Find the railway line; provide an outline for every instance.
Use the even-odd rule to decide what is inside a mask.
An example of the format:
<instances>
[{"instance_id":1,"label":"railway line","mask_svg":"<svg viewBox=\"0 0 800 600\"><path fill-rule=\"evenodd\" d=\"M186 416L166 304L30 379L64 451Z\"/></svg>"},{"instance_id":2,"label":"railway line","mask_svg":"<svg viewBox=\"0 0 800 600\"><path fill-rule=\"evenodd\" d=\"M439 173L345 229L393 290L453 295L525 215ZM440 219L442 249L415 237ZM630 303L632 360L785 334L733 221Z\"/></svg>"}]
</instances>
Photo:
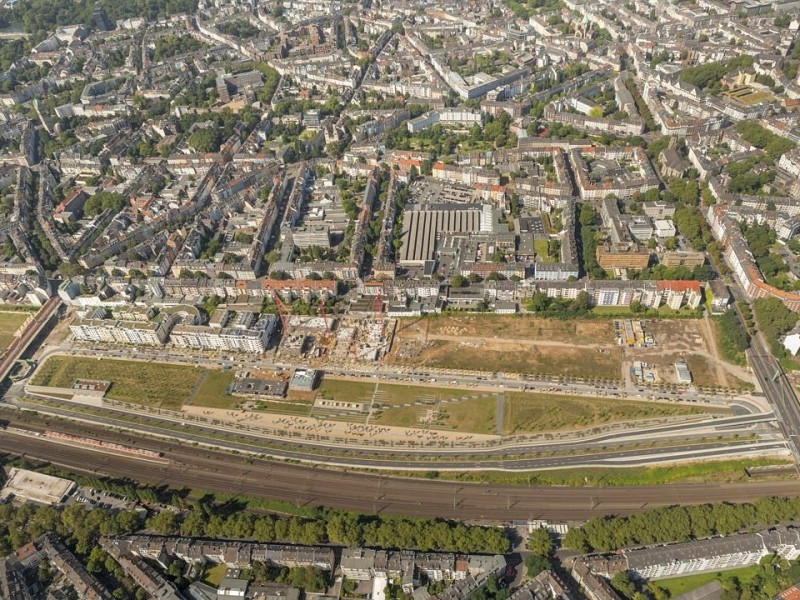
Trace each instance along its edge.
<instances>
[{"instance_id":1,"label":"railway line","mask_svg":"<svg viewBox=\"0 0 800 600\"><path fill-rule=\"evenodd\" d=\"M287 501L302 506L323 506L361 511L497 522L531 518L581 520L600 515L633 513L660 506L677 504L686 505L717 501L742 502L765 496L800 496L800 488L795 480L750 482L738 484L689 484L657 486L589 488L473 484L396 477L262 460L179 444L170 441L117 433L114 437L119 442L164 453L167 463L159 465L128 455L99 454L86 447L56 444L46 438L5 432L0 437L0 453L49 462L66 470L97 476L127 477L145 483ZM109 434L108 429L86 424L67 423L66 430L100 439ZM36 417L26 423L12 416L13 425L45 430L51 426Z\"/></svg>"}]
</instances>

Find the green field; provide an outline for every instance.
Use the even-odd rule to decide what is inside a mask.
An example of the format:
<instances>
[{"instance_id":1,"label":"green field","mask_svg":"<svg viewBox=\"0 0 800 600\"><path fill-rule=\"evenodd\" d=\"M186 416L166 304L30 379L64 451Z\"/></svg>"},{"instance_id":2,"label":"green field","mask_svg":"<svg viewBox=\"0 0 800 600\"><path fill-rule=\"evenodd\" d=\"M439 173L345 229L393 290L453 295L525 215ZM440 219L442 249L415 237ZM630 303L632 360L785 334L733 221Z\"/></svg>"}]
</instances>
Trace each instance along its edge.
<instances>
[{"instance_id":1,"label":"green field","mask_svg":"<svg viewBox=\"0 0 800 600\"><path fill-rule=\"evenodd\" d=\"M503 433L507 435L532 432L584 428L607 423L684 415L700 414L705 412L699 408L689 406L628 400L540 394L511 392L505 395Z\"/></svg>"},{"instance_id":2,"label":"green field","mask_svg":"<svg viewBox=\"0 0 800 600\"><path fill-rule=\"evenodd\" d=\"M480 472L434 472L433 476L439 479L500 485L598 487L639 486L664 485L680 483L723 483L744 482L748 480L745 470L749 468L787 464L791 463L784 457L766 457L753 459L711 461L699 463L687 463L668 466L609 468L592 468L560 469L514 473L485 470ZM432 473L397 473L402 476L431 477ZM792 477L788 475L780 477Z\"/></svg>"},{"instance_id":3,"label":"green field","mask_svg":"<svg viewBox=\"0 0 800 600\"><path fill-rule=\"evenodd\" d=\"M18 312L0 311L0 349L6 349L10 344L14 335L19 328L31 314L30 312Z\"/></svg>"},{"instance_id":4,"label":"green field","mask_svg":"<svg viewBox=\"0 0 800 600\"><path fill-rule=\"evenodd\" d=\"M334 400L372 403L374 397L372 423L402 427L431 427L477 433L494 433L496 399L494 395L460 389L366 382L345 380L324 379L319 391L320 397ZM340 415L326 411L325 417L335 419L352 420L352 415ZM429 423L422 420L429 414L434 417Z\"/></svg>"},{"instance_id":5,"label":"green field","mask_svg":"<svg viewBox=\"0 0 800 600\"><path fill-rule=\"evenodd\" d=\"M224 394L226 389L234 380L234 373L230 371L218 371L206 371L205 379L190 400L190 405L211 408L231 408L239 403L243 399Z\"/></svg>"},{"instance_id":6,"label":"green field","mask_svg":"<svg viewBox=\"0 0 800 600\"><path fill-rule=\"evenodd\" d=\"M477 395L471 391L431 386L415 386L409 385L366 382L325 378L319 389L319 395L324 398L341 401L371 402L374 395L376 405L389 407L417 402L430 403L437 401Z\"/></svg>"},{"instance_id":7,"label":"green field","mask_svg":"<svg viewBox=\"0 0 800 600\"><path fill-rule=\"evenodd\" d=\"M70 388L76 379L91 379L112 381L111 386L106 395L109 399L175 410L179 410L188 398L202 371L193 367L168 364L80 357L52 356L41 365L34 375L32 381L33 385Z\"/></svg>"},{"instance_id":8,"label":"green field","mask_svg":"<svg viewBox=\"0 0 800 600\"><path fill-rule=\"evenodd\" d=\"M371 402L372 397L375 387L374 383L356 381L332 379L325 377L318 391L319 396L326 399L345 402Z\"/></svg>"},{"instance_id":9,"label":"green field","mask_svg":"<svg viewBox=\"0 0 800 600\"><path fill-rule=\"evenodd\" d=\"M760 570L759 564L748 567L718 572L705 573L683 577L658 580L653 582L654 585L669 592L669 597L675 597L700 587L715 580L723 581L735 577L744 582L750 581Z\"/></svg>"},{"instance_id":10,"label":"green field","mask_svg":"<svg viewBox=\"0 0 800 600\"><path fill-rule=\"evenodd\" d=\"M479 397L470 398L428 406L422 405L390 407L374 414L371 423L401 427L429 427L437 429L446 429L472 433L487 434L495 434L496 404L496 398L490 394ZM430 416L430 420L424 420Z\"/></svg>"},{"instance_id":11,"label":"green field","mask_svg":"<svg viewBox=\"0 0 800 600\"><path fill-rule=\"evenodd\" d=\"M255 405L254 410L274 414L280 414L304 416L309 416L311 406L307 403L276 401L258 401Z\"/></svg>"}]
</instances>

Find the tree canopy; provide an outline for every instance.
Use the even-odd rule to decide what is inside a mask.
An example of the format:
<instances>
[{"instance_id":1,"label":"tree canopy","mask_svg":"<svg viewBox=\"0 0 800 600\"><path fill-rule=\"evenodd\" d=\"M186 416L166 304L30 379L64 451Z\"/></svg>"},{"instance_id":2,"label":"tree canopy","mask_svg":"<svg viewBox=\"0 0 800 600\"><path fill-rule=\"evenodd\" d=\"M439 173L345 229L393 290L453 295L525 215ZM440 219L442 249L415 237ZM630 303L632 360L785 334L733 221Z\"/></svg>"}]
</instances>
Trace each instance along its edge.
<instances>
[{"instance_id":1,"label":"tree canopy","mask_svg":"<svg viewBox=\"0 0 800 600\"><path fill-rule=\"evenodd\" d=\"M594 517L581 527L570 529L564 540L564 545L580 552L595 551L608 552L627 547L660 543L682 542L714 535L729 535L743 529L760 525L765 526L794 520L800 517L800 498L761 498L750 504L719 503L685 507L677 506L660 508L624 517Z\"/></svg>"}]
</instances>

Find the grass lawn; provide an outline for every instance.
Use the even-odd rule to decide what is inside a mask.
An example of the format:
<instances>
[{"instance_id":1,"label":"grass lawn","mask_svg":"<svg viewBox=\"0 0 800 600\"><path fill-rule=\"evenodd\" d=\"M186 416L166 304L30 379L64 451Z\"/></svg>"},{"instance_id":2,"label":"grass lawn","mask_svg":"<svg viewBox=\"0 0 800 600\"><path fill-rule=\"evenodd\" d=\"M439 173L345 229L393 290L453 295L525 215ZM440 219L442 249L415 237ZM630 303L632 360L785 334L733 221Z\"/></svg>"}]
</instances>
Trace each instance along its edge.
<instances>
[{"instance_id":1,"label":"grass lawn","mask_svg":"<svg viewBox=\"0 0 800 600\"><path fill-rule=\"evenodd\" d=\"M432 387L381 383L378 388L375 401L382 406L394 406L417 402L423 402L427 403L437 401L478 395L477 393L464 390L436 387Z\"/></svg>"},{"instance_id":2,"label":"grass lawn","mask_svg":"<svg viewBox=\"0 0 800 600\"><path fill-rule=\"evenodd\" d=\"M670 597L675 597L700 587L715 580L723 581L735 577L744 582L750 581L760 570L759 564L748 567L724 571L705 573L683 577L679 577L659 580L652 582L657 586L670 592Z\"/></svg>"},{"instance_id":3,"label":"grass lawn","mask_svg":"<svg viewBox=\"0 0 800 600\"><path fill-rule=\"evenodd\" d=\"M10 344L14 335L19 328L30 316L31 312L20 312L0 311L0 349L6 349Z\"/></svg>"},{"instance_id":4,"label":"grass lawn","mask_svg":"<svg viewBox=\"0 0 800 600\"><path fill-rule=\"evenodd\" d=\"M549 255L549 245L548 240L542 239L540 240L534 240L533 242L534 250L537 256L542 262L547 263L552 263L557 262L555 258Z\"/></svg>"},{"instance_id":5,"label":"grass lawn","mask_svg":"<svg viewBox=\"0 0 800 600\"><path fill-rule=\"evenodd\" d=\"M227 571L227 567L223 562L207 569L204 575L203 581L213 587L218 588Z\"/></svg>"},{"instance_id":6,"label":"grass lawn","mask_svg":"<svg viewBox=\"0 0 800 600\"><path fill-rule=\"evenodd\" d=\"M448 429L467 433L490 434L495 434L496 410L496 398L490 394L479 397L438 404L438 410L433 406L391 406L373 415L370 422L376 424L401 427L430 427L436 429ZM429 423L424 420L429 416L434 418Z\"/></svg>"},{"instance_id":7,"label":"grass lawn","mask_svg":"<svg viewBox=\"0 0 800 600\"><path fill-rule=\"evenodd\" d=\"M606 423L682 415L700 414L705 411L695 407L662 403L600 398L588 398L573 396L561 396L542 394L512 392L505 395L503 433L507 435L519 433L584 428Z\"/></svg>"},{"instance_id":8,"label":"grass lawn","mask_svg":"<svg viewBox=\"0 0 800 600\"><path fill-rule=\"evenodd\" d=\"M458 473L454 472L440 472L436 475L438 479L485 483L496 485L551 485L579 487L600 487L662 485L681 483L730 483L748 481L744 469L790 463L785 457L763 457L765 458L689 463L667 466L611 468L592 468L560 469L516 473L485 470L481 472ZM428 476L421 473L410 476Z\"/></svg>"},{"instance_id":9,"label":"grass lawn","mask_svg":"<svg viewBox=\"0 0 800 600\"><path fill-rule=\"evenodd\" d=\"M375 388L375 383L346 380L338 380L325 377L318 391L318 395L323 398L331 400L347 402L370 402Z\"/></svg>"},{"instance_id":10,"label":"grass lawn","mask_svg":"<svg viewBox=\"0 0 800 600\"><path fill-rule=\"evenodd\" d=\"M280 414L304 416L309 416L311 406L306 403L299 403L275 401L260 401L255 404L254 410L273 414Z\"/></svg>"},{"instance_id":11,"label":"grass lawn","mask_svg":"<svg viewBox=\"0 0 800 600\"><path fill-rule=\"evenodd\" d=\"M225 390L235 379L233 371L214 371L207 371L203 382L192 397L190 402L192 406L212 408L230 408L240 403L243 398L225 394Z\"/></svg>"},{"instance_id":12,"label":"grass lawn","mask_svg":"<svg viewBox=\"0 0 800 600\"><path fill-rule=\"evenodd\" d=\"M35 385L70 388L76 379L95 379L113 382L106 396L110 399L176 410L180 409L189 396L202 371L193 367L168 364L80 357L52 356L45 361L36 372L31 383Z\"/></svg>"}]
</instances>

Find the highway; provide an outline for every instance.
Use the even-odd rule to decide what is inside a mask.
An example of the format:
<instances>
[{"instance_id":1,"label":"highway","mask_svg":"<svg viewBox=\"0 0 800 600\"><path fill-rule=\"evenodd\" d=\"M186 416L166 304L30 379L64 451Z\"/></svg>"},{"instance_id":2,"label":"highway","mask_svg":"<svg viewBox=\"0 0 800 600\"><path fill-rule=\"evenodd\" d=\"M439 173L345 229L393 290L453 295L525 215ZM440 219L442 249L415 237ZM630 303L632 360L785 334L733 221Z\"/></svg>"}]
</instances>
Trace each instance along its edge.
<instances>
[{"instance_id":1,"label":"highway","mask_svg":"<svg viewBox=\"0 0 800 600\"><path fill-rule=\"evenodd\" d=\"M281 445L267 448L263 444L265 437L236 430L230 432L237 440L219 439L220 427L210 428L191 422L180 421L180 430L173 429L179 420L148 415L146 423L132 423L120 418L126 414L123 410L104 409L104 416L94 414L90 416L73 411L67 402L58 407L29 404L17 399L16 405L59 417L91 421L107 428L118 428L156 436L165 436L187 443L204 444L230 451L243 452L280 459L350 468L380 469L395 471L409 470L468 471L482 470L525 471L559 468L599 466L640 466L696 459L729 458L759 454L779 455L786 452L786 442L767 435L766 439L747 440L723 439L690 443L686 441L679 425L669 426L666 432L683 436L672 441L672 445L653 448L622 447L606 450L608 440L601 436L601 441L588 444L565 441L549 446L504 446L500 448L465 450L424 449L425 456L413 456L402 449L352 449L329 443L320 444L293 438L273 438ZM742 422L744 431L764 417L740 416L722 420L727 426L717 431L730 436ZM657 430L652 432L648 442L656 438ZM633 434L638 435L644 433L636 429ZM692 425L684 424L684 428L690 429Z\"/></svg>"},{"instance_id":2,"label":"highway","mask_svg":"<svg viewBox=\"0 0 800 600\"><path fill-rule=\"evenodd\" d=\"M747 351L747 355L762 390L773 407L796 463L800 463L800 418L800 403L791 384L786 377L780 365L767 348L766 344L759 333L751 339L751 346Z\"/></svg>"},{"instance_id":3,"label":"highway","mask_svg":"<svg viewBox=\"0 0 800 600\"><path fill-rule=\"evenodd\" d=\"M68 470L99 476L127 477L145 483L224 493L239 493L249 496L287 501L297 504L406 515L454 518L470 521L506 522L517 519L540 518L555 520L582 520L608 514L628 514L660 506L698 504L708 502L743 502L766 496L800 496L800 488L795 481L750 482L741 484L690 484L665 486L585 488L526 486L501 486L391 477L271 462L191 447L183 447L171 442L116 435L116 441L164 451L170 463L161 467L133 457L98 453L88 448L68 446L43 438L23 436L5 431L0 438L0 452L47 461Z\"/></svg>"}]
</instances>

